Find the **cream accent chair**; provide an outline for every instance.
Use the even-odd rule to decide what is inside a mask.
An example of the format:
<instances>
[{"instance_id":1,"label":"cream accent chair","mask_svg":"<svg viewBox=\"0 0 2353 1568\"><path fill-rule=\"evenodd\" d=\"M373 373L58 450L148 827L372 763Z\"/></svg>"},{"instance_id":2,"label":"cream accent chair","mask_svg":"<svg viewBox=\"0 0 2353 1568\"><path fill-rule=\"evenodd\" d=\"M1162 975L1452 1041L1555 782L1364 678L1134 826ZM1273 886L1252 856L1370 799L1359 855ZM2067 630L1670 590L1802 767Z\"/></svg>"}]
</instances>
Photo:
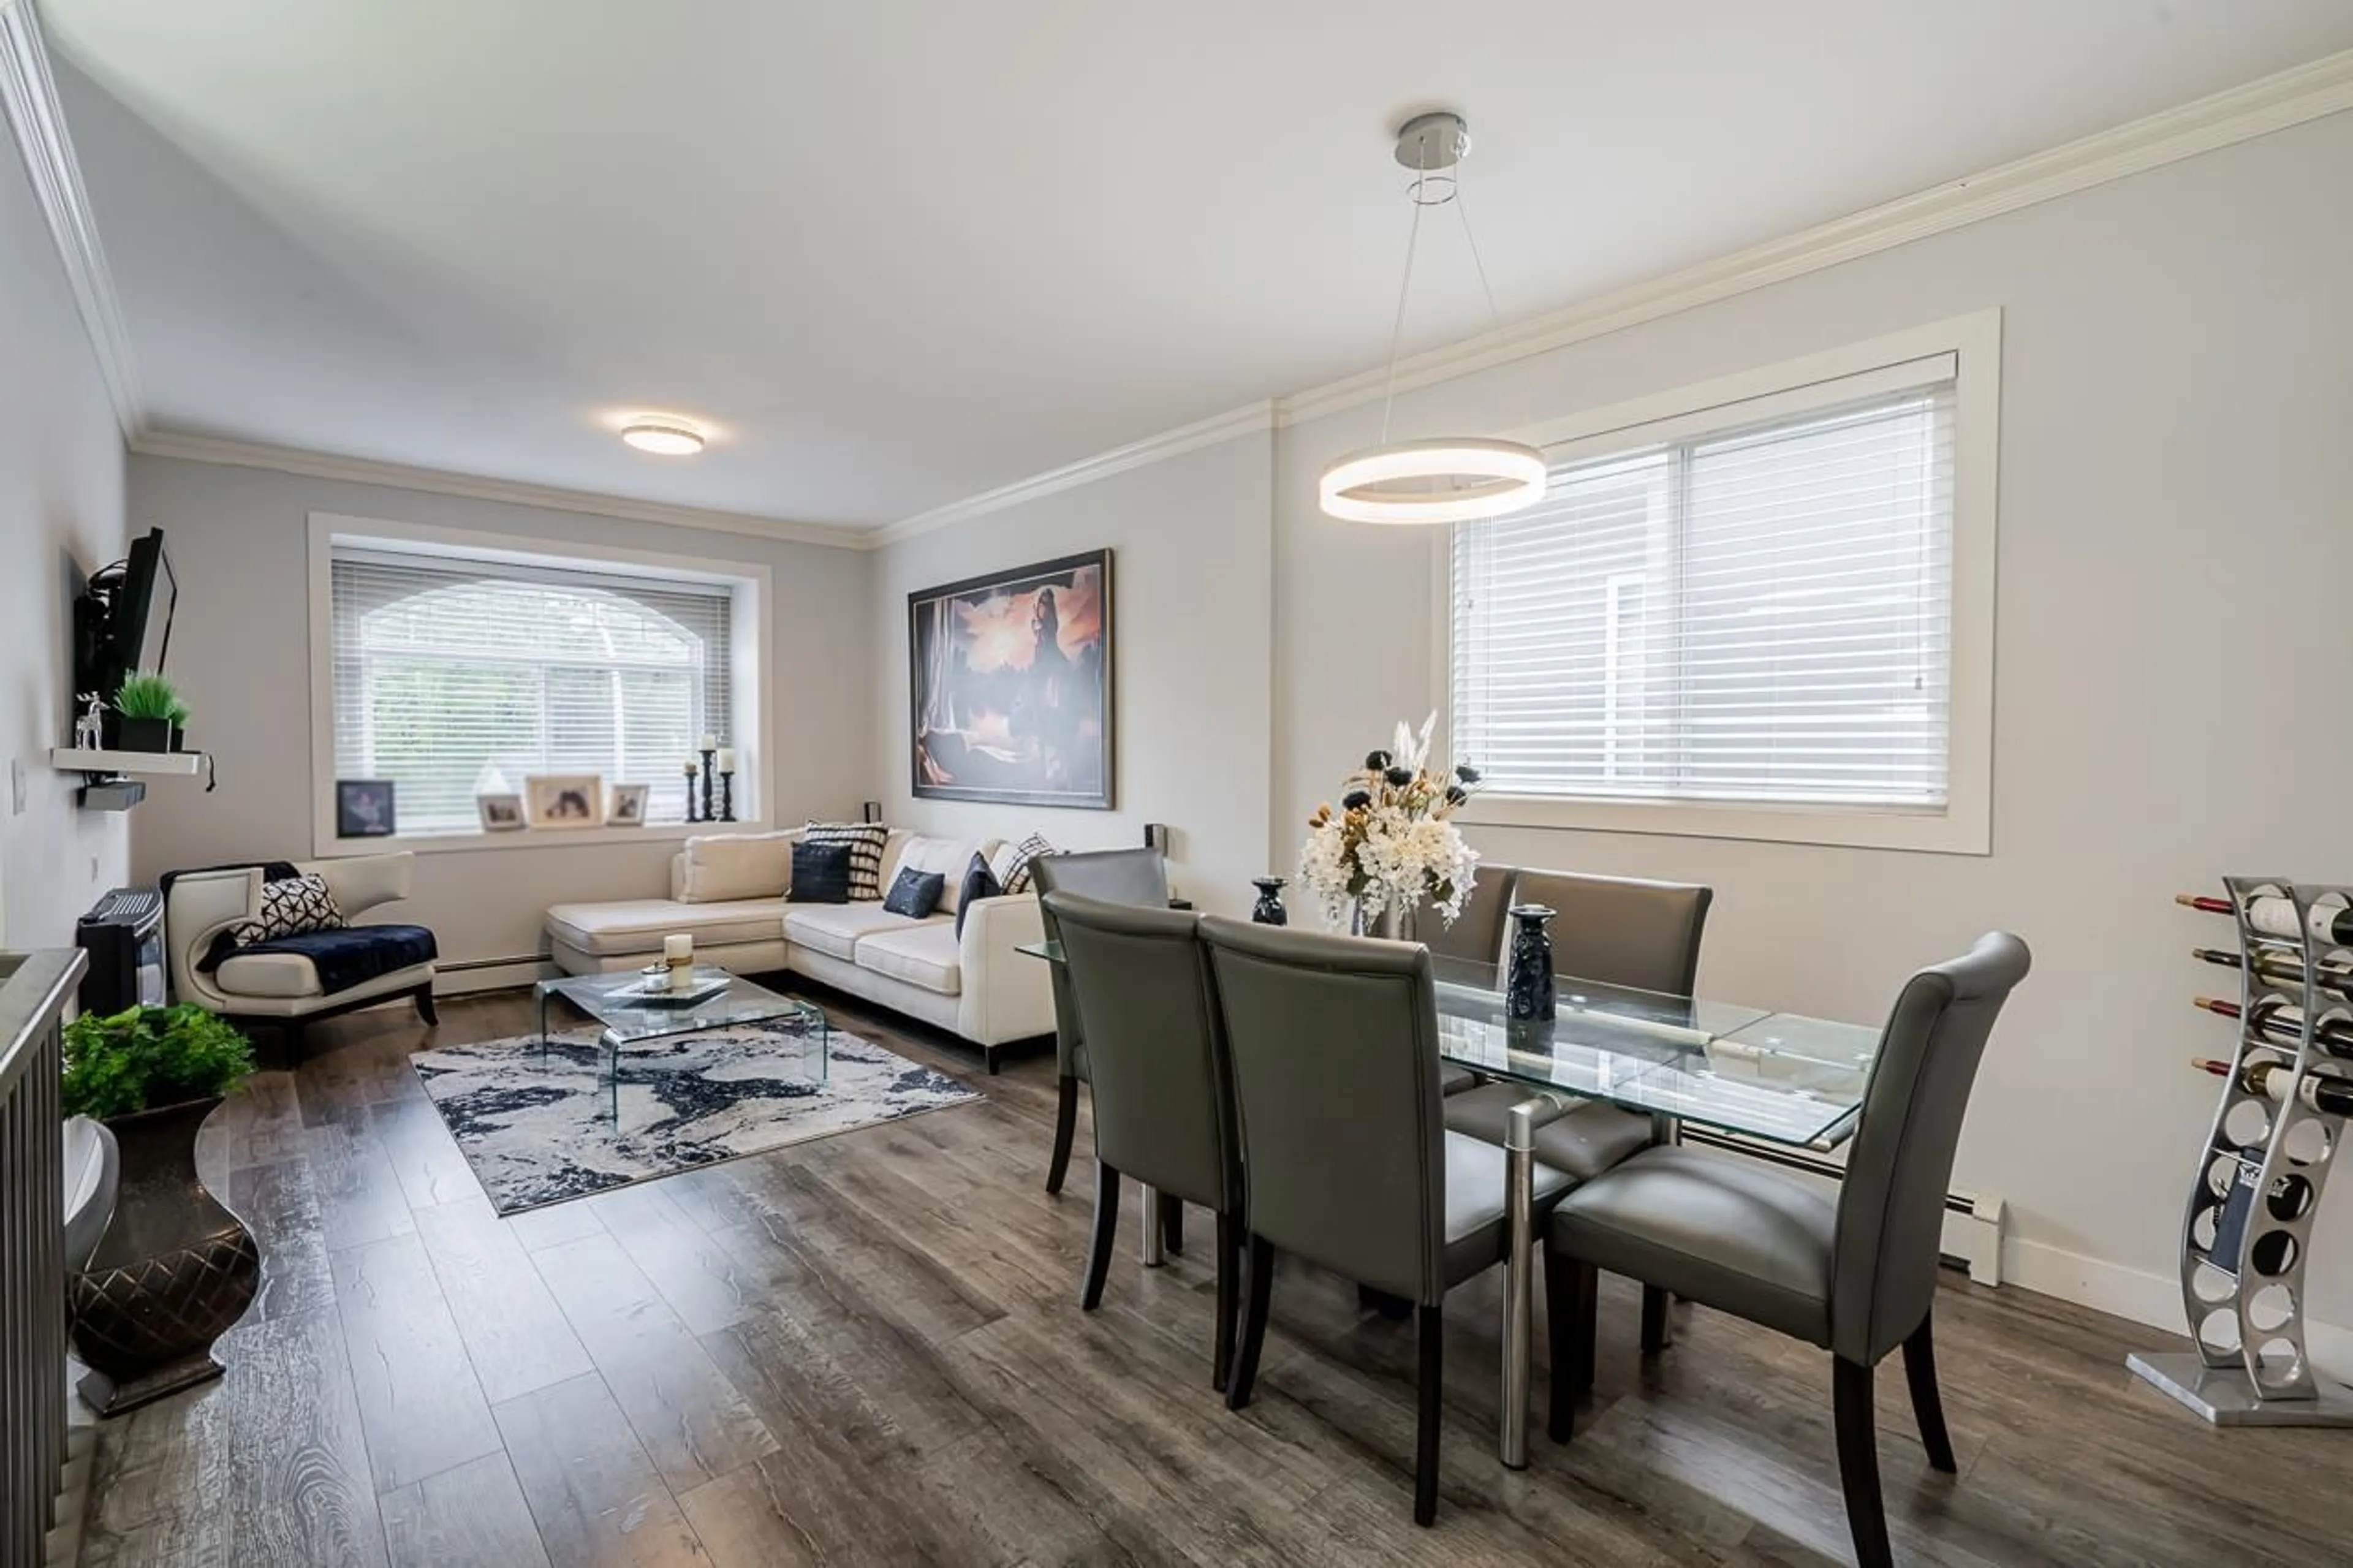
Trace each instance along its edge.
<instances>
[{"instance_id":1,"label":"cream accent chair","mask_svg":"<svg viewBox=\"0 0 2353 1568\"><path fill-rule=\"evenodd\" d=\"M437 1025L433 963L411 965L335 993L324 993L310 959L290 953L232 953L207 975L196 968L221 930L259 915L263 879L260 868L192 872L174 879L166 904L164 931L174 996L240 1023L269 1025L280 1029L289 1058L299 1053L308 1022L403 998L413 1003L426 1026ZM406 898L410 894L415 855L406 851L297 864L298 871L321 875L345 917Z\"/></svg>"}]
</instances>

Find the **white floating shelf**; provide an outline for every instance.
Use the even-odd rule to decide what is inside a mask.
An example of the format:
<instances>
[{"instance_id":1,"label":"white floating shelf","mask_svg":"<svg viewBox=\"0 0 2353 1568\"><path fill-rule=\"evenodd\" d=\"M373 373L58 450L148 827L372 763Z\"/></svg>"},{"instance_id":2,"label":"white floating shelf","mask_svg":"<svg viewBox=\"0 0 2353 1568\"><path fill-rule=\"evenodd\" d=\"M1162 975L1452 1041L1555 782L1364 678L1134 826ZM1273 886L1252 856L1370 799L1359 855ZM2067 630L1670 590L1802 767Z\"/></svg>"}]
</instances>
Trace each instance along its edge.
<instances>
[{"instance_id":1,"label":"white floating shelf","mask_svg":"<svg viewBox=\"0 0 2353 1568\"><path fill-rule=\"evenodd\" d=\"M84 750L58 747L50 751L50 765L59 770L111 774L140 773L194 777L199 773L202 759L200 753L106 750Z\"/></svg>"}]
</instances>

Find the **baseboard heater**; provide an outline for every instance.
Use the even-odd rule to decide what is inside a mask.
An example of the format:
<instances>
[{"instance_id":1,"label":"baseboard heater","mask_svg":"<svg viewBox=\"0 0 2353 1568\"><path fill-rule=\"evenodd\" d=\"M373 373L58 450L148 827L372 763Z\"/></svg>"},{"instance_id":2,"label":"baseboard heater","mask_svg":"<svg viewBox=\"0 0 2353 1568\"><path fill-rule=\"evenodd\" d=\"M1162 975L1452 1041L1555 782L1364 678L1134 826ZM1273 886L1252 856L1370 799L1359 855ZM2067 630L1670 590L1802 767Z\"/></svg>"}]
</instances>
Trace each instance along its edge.
<instances>
[{"instance_id":1,"label":"baseboard heater","mask_svg":"<svg viewBox=\"0 0 2353 1568\"><path fill-rule=\"evenodd\" d=\"M436 993L445 994L500 989L526 984L544 977L554 963L550 953L537 954L439 961L436 964Z\"/></svg>"},{"instance_id":2,"label":"baseboard heater","mask_svg":"<svg viewBox=\"0 0 2353 1568\"><path fill-rule=\"evenodd\" d=\"M1967 1270L1974 1283L2000 1285L2004 1203L1998 1195L1948 1191L1945 1197L1946 1217L1942 1239L1942 1259L1947 1266ZM1835 1183L1843 1180L1843 1165L1819 1153L1685 1124L1679 1134L1683 1143L1713 1147Z\"/></svg>"}]
</instances>

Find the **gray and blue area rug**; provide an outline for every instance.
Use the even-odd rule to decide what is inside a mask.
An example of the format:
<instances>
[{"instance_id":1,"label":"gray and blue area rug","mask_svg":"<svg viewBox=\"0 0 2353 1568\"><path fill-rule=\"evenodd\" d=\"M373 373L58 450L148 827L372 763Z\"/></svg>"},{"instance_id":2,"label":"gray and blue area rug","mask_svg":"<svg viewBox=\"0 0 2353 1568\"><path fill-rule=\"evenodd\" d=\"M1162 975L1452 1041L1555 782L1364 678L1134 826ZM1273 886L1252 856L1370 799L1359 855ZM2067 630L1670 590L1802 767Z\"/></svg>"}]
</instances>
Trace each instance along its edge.
<instances>
[{"instance_id":1,"label":"gray and blue area rug","mask_svg":"<svg viewBox=\"0 0 2353 1568\"><path fill-rule=\"evenodd\" d=\"M789 1024L737 1026L623 1048L616 1122L593 1026L554 1036L543 1064L535 1035L420 1051L410 1058L416 1072L497 1211L504 1215L980 1098L960 1082L837 1028L831 1032L828 1081L814 1084L803 1072L802 1042Z\"/></svg>"}]
</instances>

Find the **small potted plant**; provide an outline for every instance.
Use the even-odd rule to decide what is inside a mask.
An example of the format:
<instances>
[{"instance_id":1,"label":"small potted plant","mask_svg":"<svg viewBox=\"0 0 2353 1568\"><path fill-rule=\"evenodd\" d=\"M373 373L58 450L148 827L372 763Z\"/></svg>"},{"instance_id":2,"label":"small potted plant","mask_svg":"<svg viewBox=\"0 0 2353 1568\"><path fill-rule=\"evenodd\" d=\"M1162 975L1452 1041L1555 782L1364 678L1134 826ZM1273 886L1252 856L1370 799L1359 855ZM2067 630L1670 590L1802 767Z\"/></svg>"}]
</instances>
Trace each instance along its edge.
<instances>
[{"instance_id":1,"label":"small potted plant","mask_svg":"<svg viewBox=\"0 0 2353 1568\"><path fill-rule=\"evenodd\" d=\"M169 750L175 753L185 750L185 729L191 714L185 700L176 695L173 699L167 717L169 721Z\"/></svg>"},{"instance_id":2,"label":"small potted plant","mask_svg":"<svg viewBox=\"0 0 2353 1568\"><path fill-rule=\"evenodd\" d=\"M123 751L165 752L172 749L172 713L180 701L172 684L159 674L134 673L125 678L114 697L114 707L119 715L118 743Z\"/></svg>"},{"instance_id":3,"label":"small potted plant","mask_svg":"<svg viewBox=\"0 0 2353 1568\"><path fill-rule=\"evenodd\" d=\"M221 1374L210 1352L216 1337L241 1319L258 1291L261 1259L250 1233L207 1191L195 1168L196 1136L207 1116L255 1068L250 1043L224 1019L185 1004L78 1017L65 1030L64 1110L97 1120L119 1145L120 1182L116 1209L89 1261L74 1274L69 1286L73 1347L91 1371L80 1385L84 1396L102 1416L118 1414Z\"/></svg>"}]
</instances>

